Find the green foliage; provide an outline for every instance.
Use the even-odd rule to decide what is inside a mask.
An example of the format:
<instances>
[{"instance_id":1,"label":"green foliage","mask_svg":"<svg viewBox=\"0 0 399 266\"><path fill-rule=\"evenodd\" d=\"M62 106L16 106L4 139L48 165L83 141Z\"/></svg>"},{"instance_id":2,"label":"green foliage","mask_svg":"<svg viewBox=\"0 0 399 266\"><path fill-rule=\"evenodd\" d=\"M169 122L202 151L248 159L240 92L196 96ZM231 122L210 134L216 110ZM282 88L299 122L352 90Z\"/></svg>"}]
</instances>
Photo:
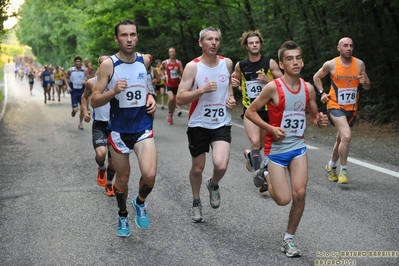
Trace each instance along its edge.
<instances>
[{"instance_id":1,"label":"green foliage","mask_svg":"<svg viewBox=\"0 0 399 266\"><path fill-rule=\"evenodd\" d=\"M10 1L8 0L0 0L0 37L2 37L5 33L4 25L3 25L5 21L9 18L8 9L10 5Z\"/></svg>"},{"instance_id":2,"label":"green foliage","mask_svg":"<svg viewBox=\"0 0 399 266\"><path fill-rule=\"evenodd\" d=\"M325 0L278 0L268 1L242 0L194 0L105 0L101 1L87 0L25 0L19 15L18 37L21 42L31 47L33 52L40 62L69 66L74 56L78 54L84 57L89 57L94 64L99 55L104 53L113 54L119 49L114 41L114 25L120 20L128 18L135 20L138 25L139 41L137 51L152 54L155 59L164 59L168 57L167 51L170 46L176 47L178 58L185 64L201 53L198 43L198 34L201 29L210 26L220 27L222 34L222 45L219 53L231 58L235 62L245 57L246 53L238 43L242 32L252 29L259 29L264 37L264 54L276 59L279 46L286 40L294 40L302 47L305 64L301 75L312 83L314 74L324 62L338 55L336 48L339 39L347 35L355 41L355 55L365 62L368 74L372 82L371 90L362 92L360 108L366 107L364 112L368 118L380 121L387 121L399 118L388 114L398 113L399 107L398 95L399 77L397 73L399 59L395 47L399 40L399 16L399 0L364 0L360 1L346 0L339 1ZM326 90L329 85L325 80ZM379 115L372 115L371 110Z\"/></svg>"},{"instance_id":3,"label":"green foliage","mask_svg":"<svg viewBox=\"0 0 399 266\"><path fill-rule=\"evenodd\" d=\"M13 45L11 45L1 44L1 49L2 53L13 57L16 56L20 55L24 55L25 54L25 50L24 47Z\"/></svg>"}]
</instances>

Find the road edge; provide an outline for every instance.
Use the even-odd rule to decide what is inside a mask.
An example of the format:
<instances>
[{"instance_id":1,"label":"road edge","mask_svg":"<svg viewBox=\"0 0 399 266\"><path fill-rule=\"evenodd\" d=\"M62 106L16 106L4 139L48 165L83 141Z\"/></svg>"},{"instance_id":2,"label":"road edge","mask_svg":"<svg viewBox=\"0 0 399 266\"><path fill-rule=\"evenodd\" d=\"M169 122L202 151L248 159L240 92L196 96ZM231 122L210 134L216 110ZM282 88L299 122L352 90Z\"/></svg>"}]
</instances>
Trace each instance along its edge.
<instances>
[{"instance_id":1,"label":"road edge","mask_svg":"<svg viewBox=\"0 0 399 266\"><path fill-rule=\"evenodd\" d=\"M4 67L4 76L3 80L4 82L3 97L4 97L2 101L0 103L1 112L0 113L0 122L1 122L3 117L5 113L7 103L8 93L7 79L6 70L6 66L9 64L5 64Z\"/></svg>"}]
</instances>

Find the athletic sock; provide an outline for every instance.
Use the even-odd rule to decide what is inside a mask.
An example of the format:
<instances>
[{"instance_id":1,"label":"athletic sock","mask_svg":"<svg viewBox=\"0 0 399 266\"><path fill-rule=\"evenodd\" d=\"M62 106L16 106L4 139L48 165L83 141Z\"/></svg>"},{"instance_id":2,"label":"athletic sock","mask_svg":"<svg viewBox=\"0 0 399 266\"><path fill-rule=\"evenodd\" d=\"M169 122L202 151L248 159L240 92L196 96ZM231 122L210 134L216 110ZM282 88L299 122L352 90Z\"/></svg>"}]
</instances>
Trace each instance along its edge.
<instances>
[{"instance_id":1,"label":"athletic sock","mask_svg":"<svg viewBox=\"0 0 399 266\"><path fill-rule=\"evenodd\" d=\"M196 199L193 199L193 207L196 207L201 204L201 202L200 198Z\"/></svg>"},{"instance_id":2,"label":"athletic sock","mask_svg":"<svg viewBox=\"0 0 399 266\"><path fill-rule=\"evenodd\" d=\"M329 165L331 168L335 168L336 167L336 163L331 161L332 160L329 161Z\"/></svg>"},{"instance_id":3,"label":"athletic sock","mask_svg":"<svg viewBox=\"0 0 399 266\"><path fill-rule=\"evenodd\" d=\"M136 202L137 205L141 205L144 204L144 201L142 201L138 198L140 197L137 197Z\"/></svg>"},{"instance_id":4,"label":"athletic sock","mask_svg":"<svg viewBox=\"0 0 399 266\"><path fill-rule=\"evenodd\" d=\"M128 214L127 210L123 211L120 211L119 209L118 214L120 217L127 217L128 215Z\"/></svg>"},{"instance_id":5,"label":"athletic sock","mask_svg":"<svg viewBox=\"0 0 399 266\"><path fill-rule=\"evenodd\" d=\"M261 158L258 157L261 157L260 150L258 149L254 150L251 150L251 162L255 171L259 169L260 168Z\"/></svg>"},{"instance_id":6,"label":"athletic sock","mask_svg":"<svg viewBox=\"0 0 399 266\"><path fill-rule=\"evenodd\" d=\"M294 235L288 234L290 233L285 233L284 240L291 239L293 239Z\"/></svg>"},{"instance_id":7,"label":"athletic sock","mask_svg":"<svg viewBox=\"0 0 399 266\"><path fill-rule=\"evenodd\" d=\"M215 190L219 189L219 185L215 185L212 181L212 180L211 178L209 183L211 188L213 188Z\"/></svg>"},{"instance_id":8,"label":"athletic sock","mask_svg":"<svg viewBox=\"0 0 399 266\"><path fill-rule=\"evenodd\" d=\"M100 169L104 170L105 168L105 161L100 162L97 158L96 156L95 159L95 160L98 165L100 168Z\"/></svg>"},{"instance_id":9,"label":"athletic sock","mask_svg":"<svg viewBox=\"0 0 399 266\"><path fill-rule=\"evenodd\" d=\"M114 179L115 171L115 170L110 168L108 165L107 170L107 181L110 183L112 183L113 177Z\"/></svg>"}]
</instances>

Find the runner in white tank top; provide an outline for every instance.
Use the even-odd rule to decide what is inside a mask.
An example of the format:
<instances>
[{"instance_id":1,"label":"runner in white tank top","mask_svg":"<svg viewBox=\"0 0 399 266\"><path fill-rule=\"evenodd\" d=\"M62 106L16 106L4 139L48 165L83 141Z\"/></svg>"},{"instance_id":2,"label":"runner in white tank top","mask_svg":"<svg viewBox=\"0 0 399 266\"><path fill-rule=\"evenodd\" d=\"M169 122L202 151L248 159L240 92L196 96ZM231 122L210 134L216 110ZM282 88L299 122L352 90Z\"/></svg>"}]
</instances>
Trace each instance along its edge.
<instances>
[{"instance_id":1,"label":"runner in white tank top","mask_svg":"<svg viewBox=\"0 0 399 266\"><path fill-rule=\"evenodd\" d=\"M108 103L104 105L93 109L92 137L92 141L95 154L95 160L98 166L97 175L96 179L99 186L105 187L106 196L115 196L112 185L115 172L111 157L108 151L108 142L109 130L106 129L108 125L110 109L110 104ZM93 87L97 80L97 74L96 76L87 80L82 98L82 108L85 122L89 122L91 119L88 109L89 98L92 93ZM98 59L98 66L100 66L102 62L110 57L109 55L101 55ZM105 161L107 156L108 153L108 164L106 165Z\"/></svg>"},{"instance_id":2,"label":"runner in white tank top","mask_svg":"<svg viewBox=\"0 0 399 266\"><path fill-rule=\"evenodd\" d=\"M200 190L202 182L202 173L205 166L206 154L212 146L214 170L213 168L213 176L207 180L207 188L210 194L210 204L212 208L218 208L220 204L219 182L226 172L230 154L231 132L231 118L230 109L234 107L236 103L233 95L233 91L230 81L230 75L233 69L233 64L231 59L216 55L220 47L221 33L219 29L209 27L202 30L199 35L199 44L203 52L201 56L188 63L183 73L183 76L178 89L177 98L177 104L180 105L190 104L189 120L187 133L188 137L190 153L192 157L192 167L189 173L190 183L192 187L193 198L192 215L192 222L198 223L203 222L202 210L202 206L200 198Z\"/></svg>"}]
</instances>

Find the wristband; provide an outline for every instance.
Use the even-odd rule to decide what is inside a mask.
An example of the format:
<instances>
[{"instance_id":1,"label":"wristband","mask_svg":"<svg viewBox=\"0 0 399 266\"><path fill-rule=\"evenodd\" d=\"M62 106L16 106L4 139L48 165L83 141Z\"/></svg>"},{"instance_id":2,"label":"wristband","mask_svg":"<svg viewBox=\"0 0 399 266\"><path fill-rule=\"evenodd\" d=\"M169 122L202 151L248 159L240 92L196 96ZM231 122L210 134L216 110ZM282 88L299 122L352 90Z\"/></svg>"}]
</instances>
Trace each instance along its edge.
<instances>
[{"instance_id":1,"label":"wristband","mask_svg":"<svg viewBox=\"0 0 399 266\"><path fill-rule=\"evenodd\" d=\"M156 102L156 95L152 93L148 93L148 95L151 95L154 99Z\"/></svg>"}]
</instances>

